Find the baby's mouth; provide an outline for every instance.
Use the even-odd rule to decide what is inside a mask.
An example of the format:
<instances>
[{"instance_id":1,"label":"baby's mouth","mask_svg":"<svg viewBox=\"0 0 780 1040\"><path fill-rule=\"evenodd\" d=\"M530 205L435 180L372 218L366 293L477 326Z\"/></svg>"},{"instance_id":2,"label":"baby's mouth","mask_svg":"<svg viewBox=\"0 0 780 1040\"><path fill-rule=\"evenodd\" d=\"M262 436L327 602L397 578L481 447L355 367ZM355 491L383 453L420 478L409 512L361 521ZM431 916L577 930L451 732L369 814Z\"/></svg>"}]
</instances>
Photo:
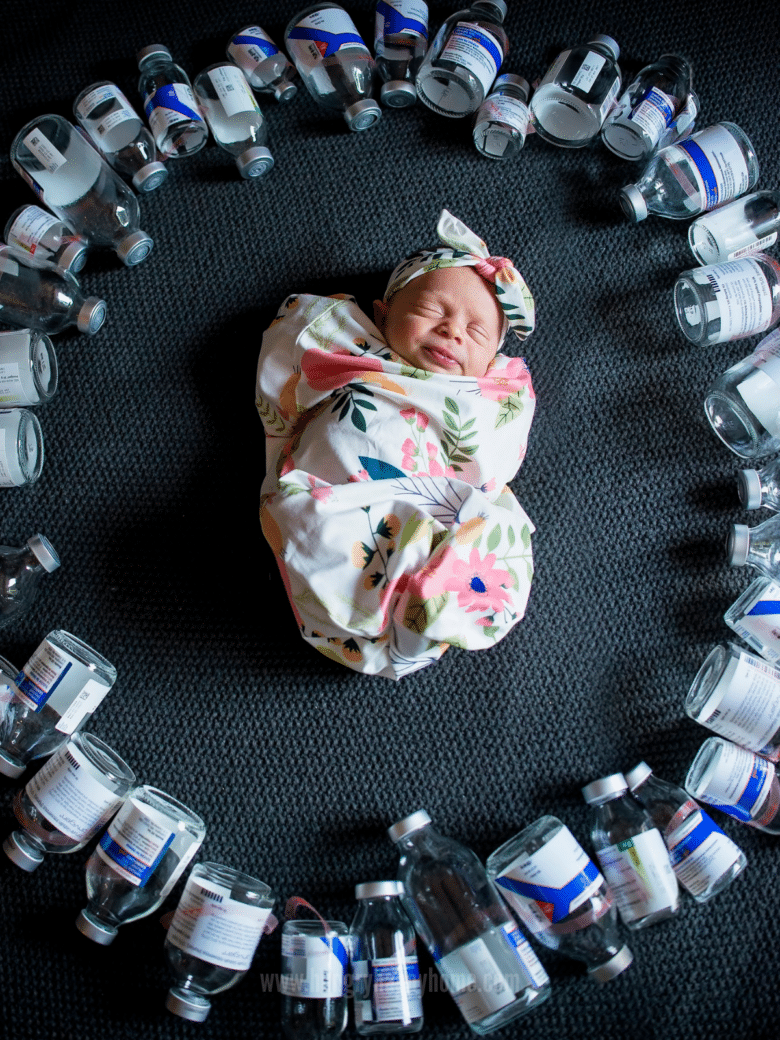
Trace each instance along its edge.
<instances>
[{"instance_id":1,"label":"baby's mouth","mask_svg":"<svg viewBox=\"0 0 780 1040\"><path fill-rule=\"evenodd\" d=\"M427 345L424 348L434 362L442 367L451 368L460 368L461 366L459 361L455 356L444 348Z\"/></svg>"}]
</instances>

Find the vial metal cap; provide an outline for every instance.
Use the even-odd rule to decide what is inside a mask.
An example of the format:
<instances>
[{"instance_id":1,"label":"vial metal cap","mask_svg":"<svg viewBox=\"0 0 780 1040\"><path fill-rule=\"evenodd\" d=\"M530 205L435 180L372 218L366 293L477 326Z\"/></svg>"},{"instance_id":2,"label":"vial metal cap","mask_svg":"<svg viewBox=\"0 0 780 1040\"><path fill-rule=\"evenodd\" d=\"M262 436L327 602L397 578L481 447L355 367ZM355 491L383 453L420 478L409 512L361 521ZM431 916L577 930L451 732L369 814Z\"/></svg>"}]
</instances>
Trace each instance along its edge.
<instances>
[{"instance_id":1,"label":"vial metal cap","mask_svg":"<svg viewBox=\"0 0 780 1040\"><path fill-rule=\"evenodd\" d=\"M625 791L629 788L623 773L616 773L594 781L582 788L582 796L588 804L597 804Z\"/></svg>"},{"instance_id":2,"label":"vial metal cap","mask_svg":"<svg viewBox=\"0 0 780 1040\"><path fill-rule=\"evenodd\" d=\"M42 852L24 848L20 845L16 836L16 832L12 832L4 842L2 847L8 858L17 866L27 872L33 872L43 861L44 857Z\"/></svg>"},{"instance_id":3,"label":"vial metal cap","mask_svg":"<svg viewBox=\"0 0 780 1040\"><path fill-rule=\"evenodd\" d=\"M424 809L420 809L397 822L388 829L388 834L391 840L396 843L412 833L423 828L431 823L431 818Z\"/></svg>"},{"instance_id":4,"label":"vial metal cap","mask_svg":"<svg viewBox=\"0 0 780 1040\"><path fill-rule=\"evenodd\" d=\"M495 79L490 91L490 93L494 93L502 87L506 85L511 85L517 88L524 96L523 101L527 102L530 95L530 85L526 79L518 74L507 73L499 76Z\"/></svg>"},{"instance_id":5,"label":"vial metal cap","mask_svg":"<svg viewBox=\"0 0 780 1040\"><path fill-rule=\"evenodd\" d=\"M89 297L85 301L80 310L77 320L77 327L80 331L90 335L95 334L100 328L104 322L106 317L106 302L96 297Z\"/></svg>"},{"instance_id":6,"label":"vial metal cap","mask_svg":"<svg viewBox=\"0 0 780 1040\"><path fill-rule=\"evenodd\" d=\"M153 190L162 185L168 177L168 170L163 163L159 161L155 161L144 166L134 174L132 181L133 185L138 192L148 192Z\"/></svg>"},{"instance_id":7,"label":"vial metal cap","mask_svg":"<svg viewBox=\"0 0 780 1040\"><path fill-rule=\"evenodd\" d=\"M606 983L621 973L631 965L633 961L633 956L630 950L627 946L623 946L619 952L605 963L588 970L588 977L597 982L602 983Z\"/></svg>"},{"instance_id":8,"label":"vial metal cap","mask_svg":"<svg viewBox=\"0 0 780 1040\"><path fill-rule=\"evenodd\" d=\"M274 160L268 148L260 146L254 146L242 153L236 160L237 167L242 176L247 179L255 179L264 175L271 170L274 164Z\"/></svg>"},{"instance_id":9,"label":"vial metal cap","mask_svg":"<svg viewBox=\"0 0 780 1040\"><path fill-rule=\"evenodd\" d=\"M398 881L381 881L357 884L355 890L355 898L358 900L391 896L399 896L403 894L404 890L402 882Z\"/></svg>"},{"instance_id":10,"label":"vial metal cap","mask_svg":"<svg viewBox=\"0 0 780 1040\"><path fill-rule=\"evenodd\" d=\"M81 271L85 265L88 253L88 245L82 240L78 240L68 244L62 253L58 261L59 268L75 274Z\"/></svg>"},{"instance_id":11,"label":"vial metal cap","mask_svg":"<svg viewBox=\"0 0 780 1040\"><path fill-rule=\"evenodd\" d=\"M167 996L165 1005L168 1010L188 1021L201 1022L205 1020L211 1008L210 1002L205 998L189 992L186 996L171 989Z\"/></svg>"},{"instance_id":12,"label":"vial metal cap","mask_svg":"<svg viewBox=\"0 0 780 1040\"><path fill-rule=\"evenodd\" d=\"M145 231L138 230L125 237L116 249L117 254L126 266L134 266L143 261L149 254L153 247L153 240Z\"/></svg>"},{"instance_id":13,"label":"vial metal cap","mask_svg":"<svg viewBox=\"0 0 780 1040\"><path fill-rule=\"evenodd\" d=\"M416 103L417 96L416 89L413 83L405 80L392 80L383 84L380 90L380 100L389 107L394 108L401 108L410 106Z\"/></svg>"},{"instance_id":14,"label":"vial metal cap","mask_svg":"<svg viewBox=\"0 0 780 1040\"><path fill-rule=\"evenodd\" d=\"M101 924L91 919L87 914L87 910L82 910L79 915L76 921L76 927L84 936L101 945L109 945L116 937L117 933L117 929L111 926Z\"/></svg>"},{"instance_id":15,"label":"vial metal cap","mask_svg":"<svg viewBox=\"0 0 780 1040\"><path fill-rule=\"evenodd\" d=\"M633 792L638 787L652 774L652 769L648 766L646 762L642 761L629 771L625 773L625 779L629 789Z\"/></svg>"},{"instance_id":16,"label":"vial metal cap","mask_svg":"<svg viewBox=\"0 0 780 1040\"><path fill-rule=\"evenodd\" d=\"M755 509L760 507L762 495L761 492L761 484L758 471L754 470L743 470L738 473L738 492L741 503L745 509Z\"/></svg>"},{"instance_id":17,"label":"vial metal cap","mask_svg":"<svg viewBox=\"0 0 780 1040\"><path fill-rule=\"evenodd\" d=\"M502 0L477 0L472 5L473 9L485 8L498 15L498 21L502 23L507 13L507 4Z\"/></svg>"},{"instance_id":18,"label":"vial metal cap","mask_svg":"<svg viewBox=\"0 0 780 1040\"><path fill-rule=\"evenodd\" d=\"M626 217L633 222L638 222L646 218L648 214L647 204L644 197L635 184L630 184L621 189L620 196L620 203Z\"/></svg>"},{"instance_id":19,"label":"vial metal cap","mask_svg":"<svg viewBox=\"0 0 780 1040\"><path fill-rule=\"evenodd\" d=\"M747 525L739 524L734 524L727 538L727 553L729 560L730 566L744 566L747 562L750 543L750 529Z\"/></svg>"},{"instance_id":20,"label":"vial metal cap","mask_svg":"<svg viewBox=\"0 0 780 1040\"><path fill-rule=\"evenodd\" d=\"M158 55L171 60L172 56L168 48L160 44L153 44L143 48L137 52L136 59L139 66L146 60L153 55Z\"/></svg>"},{"instance_id":21,"label":"vial metal cap","mask_svg":"<svg viewBox=\"0 0 780 1040\"><path fill-rule=\"evenodd\" d=\"M50 573L60 566L60 558L47 538L40 534L35 534L28 539L27 544L46 571Z\"/></svg>"},{"instance_id":22,"label":"vial metal cap","mask_svg":"<svg viewBox=\"0 0 780 1040\"><path fill-rule=\"evenodd\" d=\"M589 44L593 44L600 45L608 50L612 55L615 62L619 58L620 52L620 48L616 41L611 37L605 34L598 34L589 41Z\"/></svg>"},{"instance_id":23,"label":"vial metal cap","mask_svg":"<svg viewBox=\"0 0 780 1040\"><path fill-rule=\"evenodd\" d=\"M381 117L381 107L372 99L363 99L345 108L344 116L350 129L354 131L361 131L372 127Z\"/></svg>"},{"instance_id":24,"label":"vial metal cap","mask_svg":"<svg viewBox=\"0 0 780 1040\"><path fill-rule=\"evenodd\" d=\"M17 762L8 756L4 751L0 750L0 774L13 779L17 778L23 774L25 770L25 765Z\"/></svg>"}]
</instances>

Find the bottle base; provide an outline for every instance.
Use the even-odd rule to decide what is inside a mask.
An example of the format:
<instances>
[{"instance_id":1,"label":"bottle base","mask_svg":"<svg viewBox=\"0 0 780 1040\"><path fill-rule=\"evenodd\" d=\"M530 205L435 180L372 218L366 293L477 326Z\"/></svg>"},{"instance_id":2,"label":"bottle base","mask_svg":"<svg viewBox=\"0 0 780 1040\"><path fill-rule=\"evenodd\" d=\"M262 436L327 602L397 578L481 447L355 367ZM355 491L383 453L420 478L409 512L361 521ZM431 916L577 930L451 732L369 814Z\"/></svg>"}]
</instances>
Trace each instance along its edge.
<instances>
[{"instance_id":1,"label":"bottle base","mask_svg":"<svg viewBox=\"0 0 780 1040\"><path fill-rule=\"evenodd\" d=\"M673 906L661 909L636 920L629 922L624 922L629 929L633 931L637 931L669 919L675 916L679 907L679 902Z\"/></svg>"},{"instance_id":2,"label":"bottle base","mask_svg":"<svg viewBox=\"0 0 780 1040\"><path fill-rule=\"evenodd\" d=\"M705 413L714 432L727 447L741 458L752 460L771 453L772 449L763 442L756 421L747 408L741 406L735 396L727 396L717 391L711 391L704 402Z\"/></svg>"},{"instance_id":3,"label":"bottle base","mask_svg":"<svg viewBox=\"0 0 780 1040\"><path fill-rule=\"evenodd\" d=\"M532 991L529 997L525 1000L520 998L498 1011L479 1021L469 1023L471 1030L478 1035L486 1035L500 1029L517 1018L534 1009L544 1002L550 996L551 990L549 983L543 987Z\"/></svg>"},{"instance_id":4,"label":"bottle base","mask_svg":"<svg viewBox=\"0 0 780 1040\"><path fill-rule=\"evenodd\" d=\"M467 84L463 82L451 71L437 69L420 81L419 76L417 83L417 95L426 106L438 114L450 118L461 118L476 111L481 103L482 97Z\"/></svg>"}]
</instances>

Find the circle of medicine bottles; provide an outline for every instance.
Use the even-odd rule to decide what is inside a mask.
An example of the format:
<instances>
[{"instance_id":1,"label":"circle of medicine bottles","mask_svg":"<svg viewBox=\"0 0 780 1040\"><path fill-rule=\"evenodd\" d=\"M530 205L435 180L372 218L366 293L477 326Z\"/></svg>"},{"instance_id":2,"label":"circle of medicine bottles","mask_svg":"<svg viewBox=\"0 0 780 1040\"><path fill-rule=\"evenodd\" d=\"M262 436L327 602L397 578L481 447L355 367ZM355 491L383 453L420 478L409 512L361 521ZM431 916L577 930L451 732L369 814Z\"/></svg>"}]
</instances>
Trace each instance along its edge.
<instances>
[{"instance_id":1,"label":"circle of medicine bottles","mask_svg":"<svg viewBox=\"0 0 780 1040\"><path fill-rule=\"evenodd\" d=\"M247 179L255 179L267 173L273 166L274 160L266 145L267 137L266 123L244 74L233 63L221 62L210 65L195 77L193 88L213 136L218 145L234 158L241 176Z\"/></svg>"},{"instance_id":2,"label":"circle of medicine bottles","mask_svg":"<svg viewBox=\"0 0 780 1040\"><path fill-rule=\"evenodd\" d=\"M689 226L688 239L692 254L700 264L706 265L735 260L762 250L775 244L780 226L780 190L763 190L744 196L699 217Z\"/></svg>"},{"instance_id":3,"label":"circle of medicine bottles","mask_svg":"<svg viewBox=\"0 0 780 1040\"><path fill-rule=\"evenodd\" d=\"M768 331L780 321L780 262L762 253L725 263L700 267L683 272L674 286L674 302L677 319L683 334L695 344L712 344L732 341Z\"/></svg>"},{"instance_id":4,"label":"circle of medicine bottles","mask_svg":"<svg viewBox=\"0 0 780 1040\"><path fill-rule=\"evenodd\" d=\"M473 140L478 151L487 158L506 159L516 156L524 146L530 115L527 103L530 92L530 85L523 77L512 74L505 74L497 78L488 96L476 113L473 130Z\"/></svg>"},{"instance_id":5,"label":"circle of medicine bottles","mask_svg":"<svg viewBox=\"0 0 780 1040\"><path fill-rule=\"evenodd\" d=\"M44 459L43 437L40 424L35 414L24 408L0 409L0 487L19 487L31 484L38 479L42 470Z\"/></svg>"},{"instance_id":6,"label":"circle of medicine bottles","mask_svg":"<svg viewBox=\"0 0 780 1040\"><path fill-rule=\"evenodd\" d=\"M281 1019L284 1035L290 1040L329 1040L338 1036L345 1030L348 1018L348 1002L346 990L346 978L348 966L348 930L346 924L339 921L301 920L287 920L282 931L280 988L282 995Z\"/></svg>"},{"instance_id":7,"label":"circle of medicine bottles","mask_svg":"<svg viewBox=\"0 0 780 1040\"><path fill-rule=\"evenodd\" d=\"M188 1021L203 1022L212 1006L209 998L234 986L243 978L250 966L273 908L274 897L268 884L231 867L207 861L193 867L169 926L165 941L165 951L170 969L175 981L168 994L165 1008Z\"/></svg>"},{"instance_id":8,"label":"circle of medicine bottles","mask_svg":"<svg viewBox=\"0 0 780 1040\"><path fill-rule=\"evenodd\" d=\"M780 452L780 329L761 340L753 353L728 369L714 381L704 400L705 413L714 432L729 449L742 459L755 460Z\"/></svg>"},{"instance_id":9,"label":"circle of medicine bottles","mask_svg":"<svg viewBox=\"0 0 780 1040\"><path fill-rule=\"evenodd\" d=\"M13 864L30 873L43 862L45 853L71 853L83 848L117 811L135 780L134 773L118 754L98 737L87 732L76 732L38 771L14 799L14 812L23 829L12 832L3 844L3 849Z\"/></svg>"},{"instance_id":10,"label":"circle of medicine bottles","mask_svg":"<svg viewBox=\"0 0 780 1040\"><path fill-rule=\"evenodd\" d=\"M32 406L45 403L53 399L58 385L58 366L55 352L50 337L36 330L23 329L0 333L0 407L15 406Z\"/></svg>"}]
</instances>

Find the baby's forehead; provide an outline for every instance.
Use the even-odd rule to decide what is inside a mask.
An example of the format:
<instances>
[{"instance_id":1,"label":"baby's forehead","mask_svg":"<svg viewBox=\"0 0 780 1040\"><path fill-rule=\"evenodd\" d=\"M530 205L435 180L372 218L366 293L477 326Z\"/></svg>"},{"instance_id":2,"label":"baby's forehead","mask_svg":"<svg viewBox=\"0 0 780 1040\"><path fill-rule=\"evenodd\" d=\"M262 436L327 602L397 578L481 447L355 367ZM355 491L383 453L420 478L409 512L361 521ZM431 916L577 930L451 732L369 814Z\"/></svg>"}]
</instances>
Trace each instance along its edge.
<instances>
[{"instance_id":1,"label":"baby's forehead","mask_svg":"<svg viewBox=\"0 0 780 1040\"><path fill-rule=\"evenodd\" d=\"M464 265L436 269L419 275L411 279L403 288L407 300L416 298L425 293L452 293L458 295L463 294L471 298L483 295L487 298L496 298L492 288L469 266Z\"/></svg>"}]
</instances>

